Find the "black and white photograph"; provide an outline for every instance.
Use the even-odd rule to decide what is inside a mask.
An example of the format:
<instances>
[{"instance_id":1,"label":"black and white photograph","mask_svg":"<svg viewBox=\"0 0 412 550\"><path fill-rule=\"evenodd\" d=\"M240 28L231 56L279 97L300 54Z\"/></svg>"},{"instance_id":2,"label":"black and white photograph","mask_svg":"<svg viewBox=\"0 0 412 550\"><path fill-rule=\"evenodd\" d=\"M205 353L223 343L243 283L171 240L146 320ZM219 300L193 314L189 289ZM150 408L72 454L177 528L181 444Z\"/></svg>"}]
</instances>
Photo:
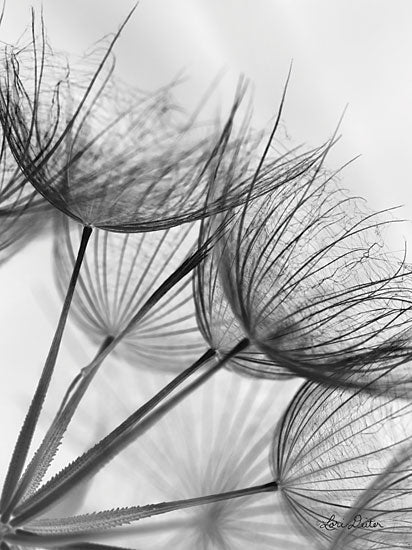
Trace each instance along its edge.
<instances>
[{"instance_id":1,"label":"black and white photograph","mask_svg":"<svg viewBox=\"0 0 412 550\"><path fill-rule=\"evenodd\" d=\"M412 550L412 34L412 2L401 0L3 0L0 11L0 550Z\"/></svg>"}]
</instances>

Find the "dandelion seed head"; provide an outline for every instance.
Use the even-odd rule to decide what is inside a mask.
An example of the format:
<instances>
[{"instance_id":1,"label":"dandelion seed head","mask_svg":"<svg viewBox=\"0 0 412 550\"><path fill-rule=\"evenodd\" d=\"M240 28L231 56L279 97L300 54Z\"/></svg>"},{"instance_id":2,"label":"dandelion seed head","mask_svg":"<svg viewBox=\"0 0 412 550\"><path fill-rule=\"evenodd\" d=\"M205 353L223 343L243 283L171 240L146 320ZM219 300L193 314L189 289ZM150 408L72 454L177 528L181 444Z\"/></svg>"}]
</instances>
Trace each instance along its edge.
<instances>
[{"instance_id":1,"label":"dandelion seed head","mask_svg":"<svg viewBox=\"0 0 412 550\"><path fill-rule=\"evenodd\" d=\"M289 373L341 383L348 372L357 371L366 377L371 364L381 360L389 366L391 356L394 363L408 358L410 351L411 288L409 267L384 247L383 232L392 221L388 214L367 212L359 199L347 195L332 176L314 169L299 180L292 180L266 196L258 198L242 207L230 218L228 229L216 248L215 272L214 277L219 283L235 317L252 343L276 365L276 372L283 370Z\"/></svg>"},{"instance_id":2,"label":"dandelion seed head","mask_svg":"<svg viewBox=\"0 0 412 550\"><path fill-rule=\"evenodd\" d=\"M115 233L97 229L93 233L73 302L72 311L76 320L99 345L107 338L114 338L127 330L118 348L118 353L136 366L153 369L180 370L185 363L195 359L204 349L204 344L196 324L193 296L190 278L187 277L178 283L136 324L131 325L134 317L153 293L181 264L192 251L197 239L196 224L185 224L168 230L135 234ZM63 296L71 274L75 260L75 250L80 237L80 226L62 216L59 223L63 228L56 233L54 256L56 279Z\"/></svg>"},{"instance_id":3,"label":"dandelion seed head","mask_svg":"<svg viewBox=\"0 0 412 550\"><path fill-rule=\"evenodd\" d=\"M218 277L216 265L219 261L216 252L212 252L199 267L195 276L194 281L198 321L200 330L209 346L217 351L219 355L223 356L232 350L235 345L245 337L245 331L241 324L234 314L223 291L223 287ZM288 375L280 369L254 346L250 346L238 354L228 362L228 366L248 375L256 375L257 368L262 377L265 372L268 377Z\"/></svg>"},{"instance_id":4,"label":"dandelion seed head","mask_svg":"<svg viewBox=\"0 0 412 550\"><path fill-rule=\"evenodd\" d=\"M256 177L262 177L266 183L266 193L260 197L250 200L245 207L240 207L226 215L218 215L204 222L201 233L200 242L204 242L217 231L221 235L208 258L199 266L194 280L196 303L199 327L208 344L220 353L227 353L238 342L246 336L252 340L251 345L228 363L240 372L250 375L274 378L294 376L290 370L286 370L277 360L267 356L253 343L254 337L251 327L254 323L247 318L240 303L240 296L243 291L249 294L248 282L254 274L253 265L249 267L244 262L241 275L237 271L236 262L241 254L251 258L252 265L257 253L264 257L268 255L264 245L271 229L262 223L256 235L252 235L254 225L259 219L264 220L269 205L273 205L275 198L281 196L283 188L297 188L302 176L313 169L313 164L321 153L321 149L302 153L298 155L294 151L272 156L265 160L262 171ZM268 297L273 291L274 279L259 281L259 295ZM244 241L238 241L237 232L243 224L245 233L255 248L249 247L245 237ZM279 304L279 317L284 326L288 321L281 316L282 304ZM242 281L233 282L238 275ZM246 209L246 221L242 218Z\"/></svg>"},{"instance_id":5,"label":"dandelion seed head","mask_svg":"<svg viewBox=\"0 0 412 550\"><path fill-rule=\"evenodd\" d=\"M379 548L409 548L412 530L411 514L412 504L412 490L411 443L410 438L405 445L394 451L392 459L387 467L368 486L362 493L345 516L345 522L354 522L353 518L362 518L363 523L368 521L368 529L347 530L334 534L330 548L338 550L371 550Z\"/></svg>"},{"instance_id":6,"label":"dandelion seed head","mask_svg":"<svg viewBox=\"0 0 412 550\"><path fill-rule=\"evenodd\" d=\"M34 32L28 43L3 50L3 76L0 80L0 118L14 156L25 175L39 192L53 205L70 217L85 225L112 231L137 232L163 229L202 218L243 202L247 198L256 165L255 147L260 137L249 128L248 114L236 126L234 122L245 94L246 86L240 86L236 93L231 112L225 121L198 121L198 113L188 114L178 106L172 96L173 83L151 94L131 87L120 81L114 74L114 58L111 54L112 45L103 43L82 59L69 58L50 49L42 27L38 33ZM264 174L254 188L258 195L266 183Z\"/></svg>"},{"instance_id":7,"label":"dandelion seed head","mask_svg":"<svg viewBox=\"0 0 412 550\"><path fill-rule=\"evenodd\" d=\"M363 492L385 469L391 461L395 450L407 447L411 433L410 426L412 411L409 400L395 399L385 394L375 396L359 390L345 390L337 388L327 388L309 381L298 392L276 430L271 458L274 477L279 480L280 490L284 504L295 523L326 548L333 536L333 531L320 527L333 515L342 522Z\"/></svg>"}]
</instances>

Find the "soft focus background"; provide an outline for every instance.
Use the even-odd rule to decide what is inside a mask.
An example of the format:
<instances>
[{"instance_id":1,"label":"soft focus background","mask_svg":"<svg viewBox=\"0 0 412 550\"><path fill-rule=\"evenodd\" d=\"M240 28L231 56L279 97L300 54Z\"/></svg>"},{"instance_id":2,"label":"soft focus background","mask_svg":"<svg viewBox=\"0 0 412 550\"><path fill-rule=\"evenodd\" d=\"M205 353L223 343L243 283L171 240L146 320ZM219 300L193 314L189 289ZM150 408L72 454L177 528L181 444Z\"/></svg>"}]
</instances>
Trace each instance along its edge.
<instances>
[{"instance_id":1,"label":"soft focus background","mask_svg":"<svg viewBox=\"0 0 412 550\"><path fill-rule=\"evenodd\" d=\"M291 61L293 68L280 135L286 147L301 144L316 146L331 136L344 110L348 106L339 130L342 137L326 163L332 170L361 154L341 175L342 184L354 194L364 196L373 209L382 209L402 205L396 216L412 219L412 195L409 170L412 145L412 71L410 67L412 5L410 1L356 0L201 0L142 0L115 48L119 74L131 84L147 90L164 85L181 73L186 78L176 92L183 106L192 107L218 74L222 75L212 100L212 107L220 102L228 108L240 73L250 79L254 93L254 122L256 126L268 126L275 115ZM44 238L31 244L0 269L0 359L1 373L0 426L1 430L0 465L1 478L32 390L48 349L61 303L55 289L50 260L51 239ZM32 4L40 14L41 6L50 42L54 48L81 53L102 37L116 30L133 4L128 0L47 0L41 2L19 0L7 3L1 30L1 41L13 43L30 24ZM83 365L92 352L92 346L73 330L68 332L53 388L59 393L78 367ZM389 240L392 248L401 251L412 235L412 225L408 222L394 228ZM130 388L130 372L123 370L118 379L124 378L123 389ZM84 444L79 423L72 446ZM124 400L130 403L133 395Z\"/></svg>"}]
</instances>

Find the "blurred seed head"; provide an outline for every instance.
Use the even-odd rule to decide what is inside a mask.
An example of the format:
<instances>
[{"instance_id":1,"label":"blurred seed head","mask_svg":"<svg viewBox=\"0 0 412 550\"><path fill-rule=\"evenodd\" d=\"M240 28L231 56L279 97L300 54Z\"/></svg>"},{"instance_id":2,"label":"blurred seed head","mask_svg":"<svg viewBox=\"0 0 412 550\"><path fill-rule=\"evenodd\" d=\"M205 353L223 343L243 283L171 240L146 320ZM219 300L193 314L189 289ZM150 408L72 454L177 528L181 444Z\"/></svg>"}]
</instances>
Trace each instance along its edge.
<instances>
[{"instance_id":1,"label":"blurred seed head","mask_svg":"<svg viewBox=\"0 0 412 550\"><path fill-rule=\"evenodd\" d=\"M292 386L282 385L260 380L250 380L226 371L220 371L162 418L146 433L140 437L138 443L125 450L117 464L118 472L123 472L125 489L119 496L116 504L121 505L126 501L142 503L183 499L253 486L271 480L268 453L272 437L274 421L279 418L293 390ZM141 521L120 542L127 547L131 540L137 547L216 550L247 549L253 548L277 550L300 550L311 548L283 515L283 505L275 493L219 502ZM153 395L155 382L145 374L139 381L139 391Z\"/></svg>"},{"instance_id":2,"label":"blurred seed head","mask_svg":"<svg viewBox=\"0 0 412 550\"><path fill-rule=\"evenodd\" d=\"M33 188L22 174L7 146L5 138L1 133L0 152L0 264L7 260L48 226L53 216L53 210L50 206Z\"/></svg>"},{"instance_id":3,"label":"blurred seed head","mask_svg":"<svg viewBox=\"0 0 412 550\"><path fill-rule=\"evenodd\" d=\"M325 387L309 381L299 390L277 428L271 453L273 474L278 481L284 505L297 527L315 541L319 548L328 548L335 532L323 526L333 514L336 520L342 522L368 486L382 474L390 463L395 452L410 446L412 411L411 403L404 399L405 394L400 392L399 398L389 397L386 393L372 395L364 391Z\"/></svg>"},{"instance_id":4,"label":"blurred seed head","mask_svg":"<svg viewBox=\"0 0 412 550\"><path fill-rule=\"evenodd\" d=\"M198 235L197 224L185 224L167 230L134 234L111 233L98 229L93 232L73 300L72 311L77 321L100 346L106 338L119 336L130 324L132 319L150 296L180 265L193 250ZM174 286L137 324L133 325L119 345L118 352L134 365L154 369L180 370L203 352L205 346L196 324L191 278L186 277ZM56 234L54 252L56 281L63 297L66 290L74 265L82 227L62 215L58 223L63 227Z\"/></svg>"}]
</instances>

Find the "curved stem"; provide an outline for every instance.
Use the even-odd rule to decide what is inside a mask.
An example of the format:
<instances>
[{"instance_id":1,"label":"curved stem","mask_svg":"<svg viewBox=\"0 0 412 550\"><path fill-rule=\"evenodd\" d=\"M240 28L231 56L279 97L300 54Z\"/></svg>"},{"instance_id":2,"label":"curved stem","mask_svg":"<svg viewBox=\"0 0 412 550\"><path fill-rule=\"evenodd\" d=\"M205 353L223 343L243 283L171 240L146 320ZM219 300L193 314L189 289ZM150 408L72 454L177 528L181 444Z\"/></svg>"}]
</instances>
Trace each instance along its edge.
<instances>
[{"instance_id":1,"label":"curved stem","mask_svg":"<svg viewBox=\"0 0 412 550\"><path fill-rule=\"evenodd\" d=\"M91 233L93 228L87 226L83 228L81 240L78 253L63 305L59 320L49 352L39 381L34 395L17 440L10 463L3 488L0 503L0 508L2 511L1 519L5 524L11 515L10 503L23 469L38 420L50 383L54 369L63 334L80 269Z\"/></svg>"}]
</instances>

